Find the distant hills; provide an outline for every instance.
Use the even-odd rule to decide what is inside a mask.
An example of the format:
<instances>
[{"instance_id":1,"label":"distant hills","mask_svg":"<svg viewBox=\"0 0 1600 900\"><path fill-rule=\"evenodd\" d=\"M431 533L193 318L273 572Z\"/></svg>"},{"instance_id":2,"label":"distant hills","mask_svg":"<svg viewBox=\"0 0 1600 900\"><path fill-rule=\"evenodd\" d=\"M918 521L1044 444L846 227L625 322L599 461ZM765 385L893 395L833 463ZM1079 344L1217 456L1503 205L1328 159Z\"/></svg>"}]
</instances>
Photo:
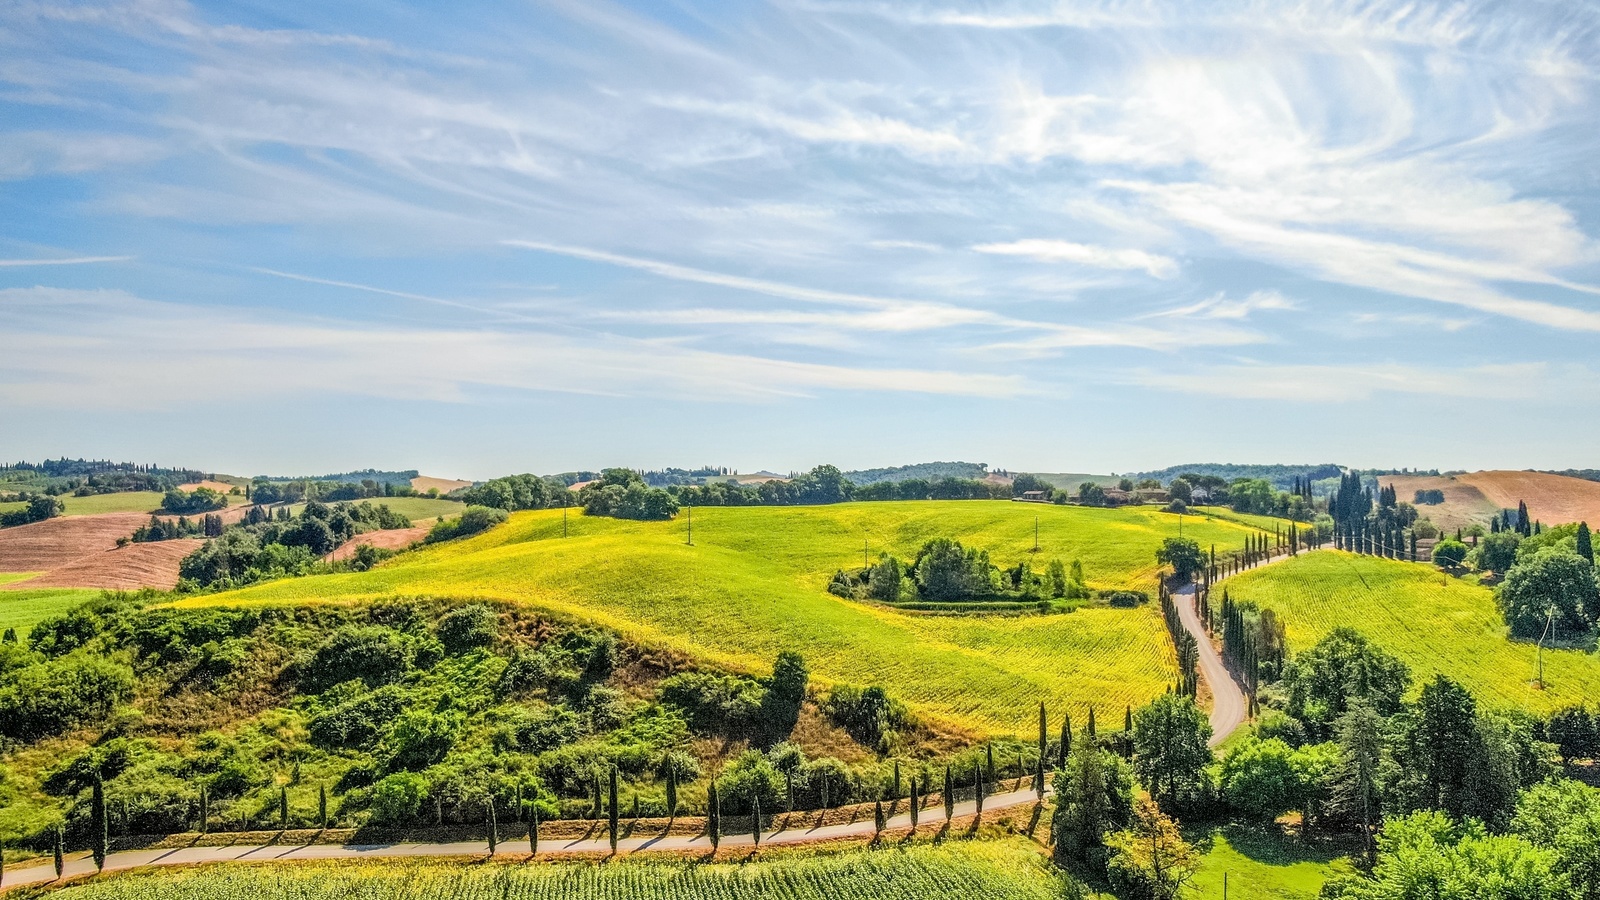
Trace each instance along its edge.
<instances>
[{"instance_id":1,"label":"distant hills","mask_svg":"<svg viewBox=\"0 0 1600 900\"><path fill-rule=\"evenodd\" d=\"M364 470L314 476L257 476L273 482L314 481L349 483L359 484L367 479L380 484L391 484L397 486L410 486L413 480L419 477L419 470L388 471L368 469Z\"/></svg>"},{"instance_id":2,"label":"distant hills","mask_svg":"<svg viewBox=\"0 0 1600 900\"><path fill-rule=\"evenodd\" d=\"M1296 479L1309 479L1313 481L1339 477L1344 469L1336 464L1269 465L1194 463L1169 467L1159 470L1125 474L1131 480L1156 479L1164 484L1181 475L1190 473L1218 477L1231 481L1242 478L1267 480L1280 490L1288 490Z\"/></svg>"},{"instance_id":3,"label":"distant hills","mask_svg":"<svg viewBox=\"0 0 1600 900\"><path fill-rule=\"evenodd\" d=\"M987 463L949 462L932 462L881 468L847 471L843 473L847 479L858 485L866 485L884 482L897 482L914 479L956 478L982 480L990 475Z\"/></svg>"}]
</instances>

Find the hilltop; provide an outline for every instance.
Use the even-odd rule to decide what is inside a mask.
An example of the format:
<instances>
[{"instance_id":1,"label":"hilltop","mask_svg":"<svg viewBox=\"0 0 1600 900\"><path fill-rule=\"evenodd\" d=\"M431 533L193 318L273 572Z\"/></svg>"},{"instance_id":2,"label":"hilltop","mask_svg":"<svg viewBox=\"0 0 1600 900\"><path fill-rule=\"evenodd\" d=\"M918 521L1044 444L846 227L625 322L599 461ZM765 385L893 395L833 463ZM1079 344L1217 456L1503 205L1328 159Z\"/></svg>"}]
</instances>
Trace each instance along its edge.
<instances>
[{"instance_id":1,"label":"hilltop","mask_svg":"<svg viewBox=\"0 0 1600 900\"><path fill-rule=\"evenodd\" d=\"M1418 511L1444 530L1452 530L1474 524L1485 524L1503 509L1515 510L1520 502L1526 502L1531 517L1547 525L1585 521L1600 525L1600 483L1581 478L1543 472L1497 470L1434 476L1420 475L1378 476L1376 480L1383 486L1393 485L1401 502L1414 502L1418 491L1441 491L1443 503L1417 503Z\"/></svg>"}]
</instances>

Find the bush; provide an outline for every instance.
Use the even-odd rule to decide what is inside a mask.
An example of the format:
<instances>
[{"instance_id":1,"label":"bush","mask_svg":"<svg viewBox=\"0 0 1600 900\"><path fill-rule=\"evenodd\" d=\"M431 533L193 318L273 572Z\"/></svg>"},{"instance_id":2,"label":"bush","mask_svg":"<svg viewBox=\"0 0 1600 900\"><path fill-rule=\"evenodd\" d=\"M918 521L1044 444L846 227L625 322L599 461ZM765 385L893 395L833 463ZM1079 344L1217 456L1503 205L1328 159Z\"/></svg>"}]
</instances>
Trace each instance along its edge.
<instances>
[{"instance_id":1,"label":"bush","mask_svg":"<svg viewBox=\"0 0 1600 900\"><path fill-rule=\"evenodd\" d=\"M469 536L480 533L506 521L510 515L503 509L480 506L468 506L459 518L439 522L430 531L425 539L425 543L435 543Z\"/></svg>"},{"instance_id":2,"label":"bush","mask_svg":"<svg viewBox=\"0 0 1600 900\"><path fill-rule=\"evenodd\" d=\"M660 685L659 700L682 710L692 726L699 731L711 733L725 733L746 730L754 724L761 712L766 692L758 682L742 676L695 672L686 672L668 677Z\"/></svg>"},{"instance_id":3,"label":"bush","mask_svg":"<svg viewBox=\"0 0 1600 900\"><path fill-rule=\"evenodd\" d=\"M1500 606L1513 636L1536 639L1542 635L1549 615L1554 610L1553 624L1559 636L1569 639L1588 633L1600 614L1600 589L1596 583L1594 567L1586 560L1564 549L1551 547L1537 552L1511 566L1498 592Z\"/></svg>"},{"instance_id":4,"label":"bush","mask_svg":"<svg viewBox=\"0 0 1600 900\"><path fill-rule=\"evenodd\" d=\"M1504 573L1516 562L1517 551L1522 538L1514 532L1507 531L1490 534L1481 539L1477 552L1476 565L1480 570Z\"/></svg>"},{"instance_id":5,"label":"bush","mask_svg":"<svg viewBox=\"0 0 1600 900\"><path fill-rule=\"evenodd\" d=\"M488 646L493 643L498 633L499 621L496 612L484 604L472 604L449 610L440 620L435 633L447 651L459 654L475 648Z\"/></svg>"},{"instance_id":6,"label":"bush","mask_svg":"<svg viewBox=\"0 0 1600 900\"><path fill-rule=\"evenodd\" d=\"M1464 562L1469 551L1464 543L1451 539L1446 539L1436 544L1433 553L1433 563L1443 568L1452 568L1461 566Z\"/></svg>"},{"instance_id":7,"label":"bush","mask_svg":"<svg viewBox=\"0 0 1600 900\"><path fill-rule=\"evenodd\" d=\"M369 749L376 744L387 724L395 719L407 705L409 698L399 686L387 685L377 690L338 704L313 715L307 723L310 738L317 745L328 748Z\"/></svg>"},{"instance_id":8,"label":"bush","mask_svg":"<svg viewBox=\"0 0 1600 900\"><path fill-rule=\"evenodd\" d=\"M408 709L398 717L382 743L381 752L390 770L421 770L442 760L456 743L462 723L459 717L450 713L438 713L420 709Z\"/></svg>"},{"instance_id":9,"label":"bush","mask_svg":"<svg viewBox=\"0 0 1600 900\"><path fill-rule=\"evenodd\" d=\"M68 657L11 670L0 683L0 734L16 739L31 740L55 734L81 724L105 719L116 705L129 699L133 694L134 676L129 667L98 658Z\"/></svg>"},{"instance_id":10,"label":"bush","mask_svg":"<svg viewBox=\"0 0 1600 900\"><path fill-rule=\"evenodd\" d=\"M398 772L382 778L372 787L370 808L372 823L382 825L402 825L414 822L421 810L422 803L429 790L429 780L420 774L409 772Z\"/></svg>"},{"instance_id":11,"label":"bush","mask_svg":"<svg viewBox=\"0 0 1600 900\"><path fill-rule=\"evenodd\" d=\"M909 723L904 705L890 698L882 687L874 686L865 688L843 685L833 689L823 706L824 711L832 720L863 745L879 750L885 742Z\"/></svg>"},{"instance_id":12,"label":"bush","mask_svg":"<svg viewBox=\"0 0 1600 900\"><path fill-rule=\"evenodd\" d=\"M407 637L391 629L378 626L347 626L335 632L314 654L305 667L304 674L310 685L324 687L352 680L361 680L371 687L398 680L410 666L413 659L413 647Z\"/></svg>"}]
</instances>

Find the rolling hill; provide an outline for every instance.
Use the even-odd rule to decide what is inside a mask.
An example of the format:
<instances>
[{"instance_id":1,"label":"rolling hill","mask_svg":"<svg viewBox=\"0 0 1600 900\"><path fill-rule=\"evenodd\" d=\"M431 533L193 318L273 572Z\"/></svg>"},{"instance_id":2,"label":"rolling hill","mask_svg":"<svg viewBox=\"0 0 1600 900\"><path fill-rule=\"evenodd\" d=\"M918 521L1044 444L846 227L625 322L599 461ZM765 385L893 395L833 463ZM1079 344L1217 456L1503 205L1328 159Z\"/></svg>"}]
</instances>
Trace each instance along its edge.
<instances>
[{"instance_id":1,"label":"rolling hill","mask_svg":"<svg viewBox=\"0 0 1600 900\"><path fill-rule=\"evenodd\" d=\"M635 642L672 649L738 671L765 672L780 649L799 649L819 683L878 684L945 726L1002 734L1027 733L1037 701L1084 716L1092 702L1104 710L1142 703L1165 691L1175 675L1171 647L1154 604L1128 610L1096 606L1054 616L974 617L918 615L841 599L825 592L836 569L860 565L864 541L869 558L886 549L906 561L928 538L952 537L984 550L1002 567L1029 557L1041 568L1053 557L1082 560L1091 587L1154 589L1156 546L1178 530L1177 517L1147 508L1096 509L978 501L923 501L804 507L700 508L694 514L694 546L685 544L687 521L641 522L570 515L564 540L562 510L527 512L485 535L408 554L369 572L294 579L183 601L179 605L367 601L403 594L514 601L616 630ZM1236 547L1251 530L1241 524L1186 516L1185 535L1224 547ZM1037 519L1041 553L1030 555Z\"/></svg>"},{"instance_id":2,"label":"rolling hill","mask_svg":"<svg viewBox=\"0 0 1600 900\"><path fill-rule=\"evenodd\" d=\"M1252 601L1279 612L1285 622L1291 653L1305 650L1337 626L1351 626L1409 664L1415 688L1438 672L1464 684L1482 703L1495 707L1518 707L1540 713L1592 699L1600 690L1600 657L1580 650L1544 650L1545 687L1534 685L1538 652L1533 643L1509 640L1491 590L1467 580L1450 577L1431 566L1325 550L1279 562L1230 578L1224 586L1236 601Z\"/></svg>"},{"instance_id":3,"label":"rolling hill","mask_svg":"<svg viewBox=\"0 0 1600 900\"><path fill-rule=\"evenodd\" d=\"M1450 530L1476 523L1485 524L1502 509L1516 509L1519 501L1526 502L1531 516L1547 525L1584 521L1600 525L1600 483L1580 478L1542 472L1494 470L1452 475L1428 476L1378 476L1380 485L1394 485L1401 501L1410 502L1418 490L1441 490L1444 495L1444 504L1418 506L1419 511L1444 529Z\"/></svg>"}]
</instances>

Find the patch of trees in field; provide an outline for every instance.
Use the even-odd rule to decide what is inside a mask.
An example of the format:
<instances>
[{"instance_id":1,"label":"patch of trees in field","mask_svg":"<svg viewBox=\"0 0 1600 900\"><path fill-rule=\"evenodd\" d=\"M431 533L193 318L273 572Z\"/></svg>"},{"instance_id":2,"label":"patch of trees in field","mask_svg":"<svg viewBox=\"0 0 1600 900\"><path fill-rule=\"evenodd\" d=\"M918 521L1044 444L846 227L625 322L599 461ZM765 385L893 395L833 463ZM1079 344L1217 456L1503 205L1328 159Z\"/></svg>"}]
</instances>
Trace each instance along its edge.
<instances>
[{"instance_id":1,"label":"patch of trees in field","mask_svg":"<svg viewBox=\"0 0 1600 900\"><path fill-rule=\"evenodd\" d=\"M64 511L64 503L52 496L41 494L23 494L19 499L27 505L19 509L0 513L0 528L24 525L42 521L61 515Z\"/></svg>"},{"instance_id":2,"label":"patch of trees in field","mask_svg":"<svg viewBox=\"0 0 1600 900\"><path fill-rule=\"evenodd\" d=\"M11 464L0 464L0 484L24 486L28 489L54 496L67 495L82 496L137 491L163 492L182 484L206 480L207 474L195 470L101 460L70 459L64 458L33 463L24 461Z\"/></svg>"},{"instance_id":3,"label":"patch of trees in field","mask_svg":"<svg viewBox=\"0 0 1600 900\"><path fill-rule=\"evenodd\" d=\"M362 532L410 527L410 520L384 506L366 502L329 505L311 500L295 516L284 506L271 513L261 506L251 506L242 522L228 527L181 561L179 590L227 589L279 577L303 575L320 570L321 558Z\"/></svg>"},{"instance_id":4,"label":"patch of trees in field","mask_svg":"<svg viewBox=\"0 0 1600 900\"><path fill-rule=\"evenodd\" d=\"M1074 560L1069 568L1059 559L1052 559L1041 572L1035 572L1028 559L1002 570L991 561L987 551L964 547L959 541L941 538L925 542L912 562L906 565L890 554L881 554L878 562L862 570L838 570L828 584L829 593L851 599L868 599L886 603L937 604L1047 603L1054 600L1081 600L1090 597L1080 561ZM1123 592L1142 601L1146 598L1133 592Z\"/></svg>"},{"instance_id":5,"label":"patch of trees in field","mask_svg":"<svg viewBox=\"0 0 1600 900\"><path fill-rule=\"evenodd\" d=\"M202 485L189 493L176 488L166 492L162 501L161 508L168 513L186 515L209 512L224 509L228 504L228 497L222 493Z\"/></svg>"},{"instance_id":6,"label":"patch of trees in field","mask_svg":"<svg viewBox=\"0 0 1600 900\"><path fill-rule=\"evenodd\" d=\"M397 473L371 473L375 476L357 481L301 479L287 480L257 477L245 488L244 495L249 502L265 505L291 504L314 500L330 503L372 499L423 496L406 482L399 483L385 476ZM435 489L426 495L438 496Z\"/></svg>"}]
</instances>

